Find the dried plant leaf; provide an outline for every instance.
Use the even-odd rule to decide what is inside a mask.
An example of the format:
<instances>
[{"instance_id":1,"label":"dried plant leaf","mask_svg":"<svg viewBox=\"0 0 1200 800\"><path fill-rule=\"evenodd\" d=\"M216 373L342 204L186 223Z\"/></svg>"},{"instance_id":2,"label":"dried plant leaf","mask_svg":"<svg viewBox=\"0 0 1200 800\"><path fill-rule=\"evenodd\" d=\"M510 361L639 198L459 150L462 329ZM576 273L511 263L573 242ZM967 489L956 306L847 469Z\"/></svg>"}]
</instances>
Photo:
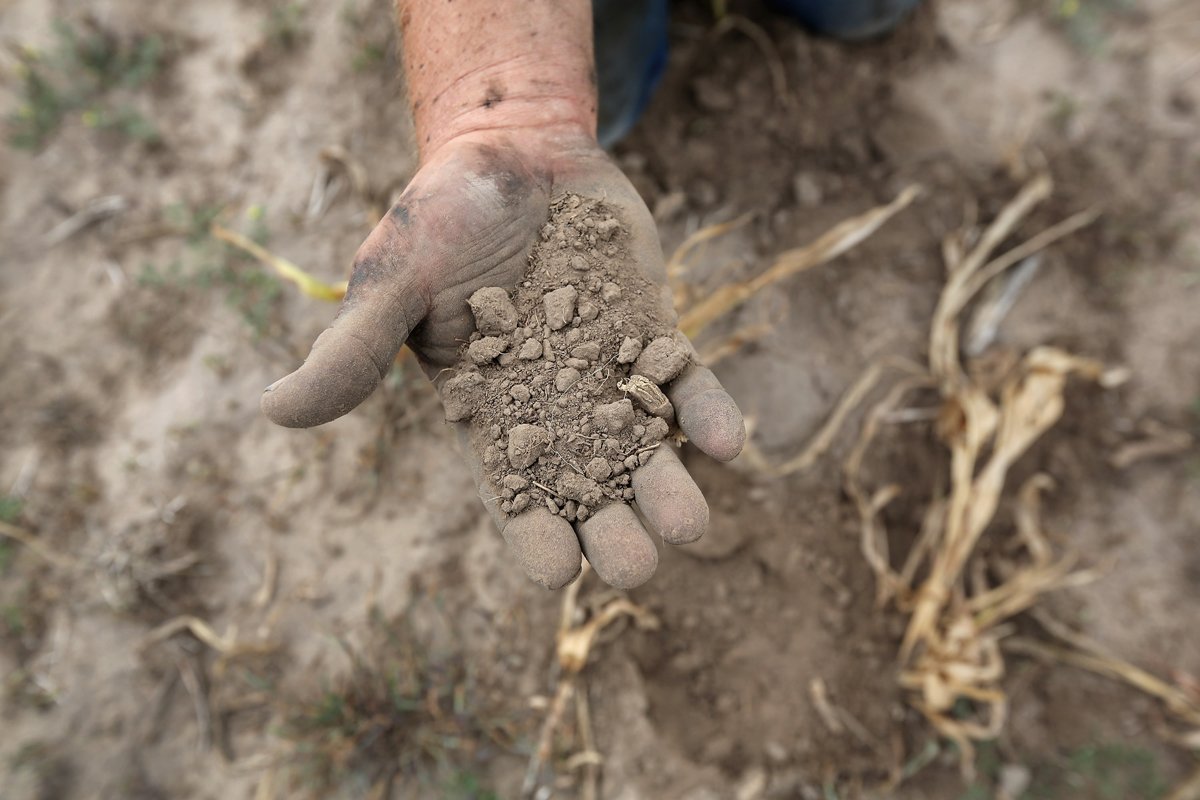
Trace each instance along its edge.
<instances>
[{"instance_id":1,"label":"dried plant leaf","mask_svg":"<svg viewBox=\"0 0 1200 800\"><path fill-rule=\"evenodd\" d=\"M316 299L337 302L343 298L347 290L348 282L343 282L331 284L320 281L291 262L270 252L252 240L215 222L211 229L212 235L219 240L244 251L274 271L283 279L295 285L305 294Z\"/></svg>"},{"instance_id":2,"label":"dried plant leaf","mask_svg":"<svg viewBox=\"0 0 1200 800\"><path fill-rule=\"evenodd\" d=\"M920 188L914 185L908 187L892 202L840 223L811 244L784 252L762 273L743 283L728 284L719 288L699 303L683 312L679 324L680 329L694 340L714 321L738 307L760 291L788 277L836 258L863 241L880 228L883 224L912 203L920 193Z\"/></svg>"}]
</instances>

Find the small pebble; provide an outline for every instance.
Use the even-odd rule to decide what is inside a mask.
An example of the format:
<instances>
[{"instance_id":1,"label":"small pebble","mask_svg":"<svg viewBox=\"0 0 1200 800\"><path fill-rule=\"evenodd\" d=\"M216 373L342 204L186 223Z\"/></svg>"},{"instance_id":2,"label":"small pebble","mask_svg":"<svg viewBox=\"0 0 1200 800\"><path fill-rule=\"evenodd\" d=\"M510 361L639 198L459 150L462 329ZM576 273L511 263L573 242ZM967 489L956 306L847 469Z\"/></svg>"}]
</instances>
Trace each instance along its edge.
<instances>
[{"instance_id":1,"label":"small pebble","mask_svg":"<svg viewBox=\"0 0 1200 800\"><path fill-rule=\"evenodd\" d=\"M443 386L442 395L445 417L448 422L455 422L467 419L477 410L485 398L485 379L477 371L461 373L450 379Z\"/></svg>"},{"instance_id":2,"label":"small pebble","mask_svg":"<svg viewBox=\"0 0 1200 800\"><path fill-rule=\"evenodd\" d=\"M566 367L558 371L555 378L555 386L558 391L565 392L581 379L579 370L573 367Z\"/></svg>"},{"instance_id":3,"label":"small pebble","mask_svg":"<svg viewBox=\"0 0 1200 800\"><path fill-rule=\"evenodd\" d=\"M549 433L543 428L527 424L522 424L514 427L510 432L509 436L508 459L515 469L524 469L536 462L549 446L551 441Z\"/></svg>"},{"instance_id":4,"label":"small pebble","mask_svg":"<svg viewBox=\"0 0 1200 800\"><path fill-rule=\"evenodd\" d=\"M644 376L656 384L663 385L676 377L688 362L689 356L672 336L663 336L655 339L646 346L636 360L633 372Z\"/></svg>"},{"instance_id":5,"label":"small pebble","mask_svg":"<svg viewBox=\"0 0 1200 800\"><path fill-rule=\"evenodd\" d=\"M597 223L595 230L598 237L605 241L611 240L620 227L620 223L615 219L610 217Z\"/></svg>"},{"instance_id":6,"label":"small pebble","mask_svg":"<svg viewBox=\"0 0 1200 800\"><path fill-rule=\"evenodd\" d=\"M525 341L518 352L518 359L529 361L536 360L542 356L543 350L541 342L532 338Z\"/></svg>"},{"instance_id":7,"label":"small pebble","mask_svg":"<svg viewBox=\"0 0 1200 800\"><path fill-rule=\"evenodd\" d=\"M617 360L618 364L627 364L634 363L642 351L643 346L640 340L630 337L626 337L619 348Z\"/></svg>"},{"instance_id":8,"label":"small pebble","mask_svg":"<svg viewBox=\"0 0 1200 800\"><path fill-rule=\"evenodd\" d=\"M632 402L628 399L623 399L615 402L597 406L593 412L594 422L597 429L611 434L618 433L628 427L634 421L634 413Z\"/></svg>"},{"instance_id":9,"label":"small pebble","mask_svg":"<svg viewBox=\"0 0 1200 800\"><path fill-rule=\"evenodd\" d=\"M518 318L516 310L506 291L498 287L487 287L477 290L468 300L468 304L475 318L478 331L485 336L509 333L515 330Z\"/></svg>"},{"instance_id":10,"label":"small pebble","mask_svg":"<svg viewBox=\"0 0 1200 800\"><path fill-rule=\"evenodd\" d=\"M468 356L476 365L484 365L494 360L508 348L508 340L499 337L487 336L471 342L468 348Z\"/></svg>"},{"instance_id":11,"label":"small pebble","mask_svg":"<svg viewBox=\"0 0 1200 800\"><path fill-rule=\"evenodd\" d=\"M574 316L578 293L574 286L565 286L547 293L542 297L548 326L553 330L558 330L566 326Z\"/></svg>"},{"instance_id":12,"label":"small pebble","mask_svg":"<svg viewBox=\"0 0 1200 800\"><path fill-rule=\"evenodd\" d=\"M669 426L662 418L654 418L648 421L644 434L640 438L644 444L651 444L665 438L669 432Z\"/></svg>"},{"instance_id":13,"label":"small pebble","mask_svg":"<svg viewBox=\"0 0 1200 800\"><path fill-rule=\"evenodd\" d=\"M501 484L504 488L518 491L526 489L530 485L528 479L515 473L507 474L502 480Z\"/></svg>"},{"instance_id":14,"label":"small pebble","mask_svg":"<svg viewBox=\"0 0 1200 800\"><path fill-rule=\"evenodd\" d=\"M601 457L597 457L590 460L584 469L585 474L590 478L598 482L606 480L612 475L612 469L607 460Z\"/></svg>"},{"instance_id":15,"label":"small pebble","mask_svg":"<svg viewBox=\"0 0 1200 800\"><path fill-rule=\"evenodd\" d=\"M571 349L571 354L573 358L580 359L591 362L595 362L599 360L600 354L600 344L591 341L579 344Z\"/></svg>"}]
</instances>

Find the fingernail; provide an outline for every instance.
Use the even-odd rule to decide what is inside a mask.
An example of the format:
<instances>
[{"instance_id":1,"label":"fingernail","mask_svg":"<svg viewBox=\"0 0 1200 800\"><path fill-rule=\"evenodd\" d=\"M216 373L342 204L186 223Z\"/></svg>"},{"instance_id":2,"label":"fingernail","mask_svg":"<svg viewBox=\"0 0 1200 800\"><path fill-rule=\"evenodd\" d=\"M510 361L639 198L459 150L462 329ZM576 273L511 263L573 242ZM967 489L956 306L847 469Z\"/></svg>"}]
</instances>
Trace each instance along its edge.
<instances>
[{"instance_id":1,"label":"fingernail","mask_svg":"<svg viewBox=\"0 0 1200 800\"><path fill-rule=\"evenodd\" d=\"M268 393L272 391L286 379L281 378L266 387L263 391L264 393Z\"/></svg>"}]
</instances>

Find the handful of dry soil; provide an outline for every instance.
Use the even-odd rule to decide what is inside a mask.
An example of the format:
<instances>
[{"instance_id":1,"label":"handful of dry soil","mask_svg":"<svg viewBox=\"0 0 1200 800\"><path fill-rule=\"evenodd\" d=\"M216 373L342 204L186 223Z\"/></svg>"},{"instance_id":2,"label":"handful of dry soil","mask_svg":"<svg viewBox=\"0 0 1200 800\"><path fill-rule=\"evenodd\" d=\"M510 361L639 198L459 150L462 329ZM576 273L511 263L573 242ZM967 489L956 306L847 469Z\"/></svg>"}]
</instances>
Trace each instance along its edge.
<instances>
[{"instance_id":1,"label":"handful of dry soil","mask_svg":"<svg viewBox=\"0 0 1200 800\"><path fill-rule=\"evenodd\" d=\"M675 378L689 362L692 348L675 330L669 306L659 287L641 275L629 259L627 227L600 201L569 194L554 200L523 280L513 296L498 286L479 289L468 300L477 326L442 391L447 421L470 421L470 442L482 462L485 476L498 488L500 509L511 516L540 504L571 522L582 521L609 502L634 500L630 472L647 461L674 424L674 409L659 387Z\"/></svg>"}]
</instances>

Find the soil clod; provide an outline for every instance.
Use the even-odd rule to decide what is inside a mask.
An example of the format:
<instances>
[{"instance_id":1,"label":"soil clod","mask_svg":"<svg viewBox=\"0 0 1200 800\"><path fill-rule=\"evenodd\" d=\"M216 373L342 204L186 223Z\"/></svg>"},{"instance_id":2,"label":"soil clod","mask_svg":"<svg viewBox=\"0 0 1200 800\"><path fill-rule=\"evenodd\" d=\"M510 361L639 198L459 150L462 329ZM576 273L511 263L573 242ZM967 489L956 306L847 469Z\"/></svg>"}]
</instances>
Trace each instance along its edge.
<instances>
[{"instance_id":1,"label":"soil clod","mask_svg":"<svg viewBox=\"0 0 1200 800\"><path fill-rule=\"evenodd\" d=\"M480 288L468 301L478 329L464 348L443 391L448 421L470 421L470 440L483 462L488 490L502 513L515 515L539 505L573 523L589 519L608 504L634 499L628 473L649 457L653 447L667 435L675 413L659 385L679 374L691 356L675 337L669 308L662 303L662 293L629 262L628 234L620 220L601 202L567 194L552 203L550 218L533 250L525 278L512 294L500 287Z\"/></svg>"},{"instance_id":2,"label":"soil clod","mask_svg":"<svg viewBox=\"0 0 1200 800\"><path fill-rule=\"evenodd\" d=\"M547 324L551 330L559 330L569 324L575 315L576 302L578 297L578 293L574 286L566 286L547 293L543 299Z\"/></svg>"},{"instance_id":3,"label":"soil clod","mask_svg":"<svg viewBox=\"0 0 1200 800\"><path fill-rule=\"evenodd\" d=\"M518 318L517 311L507 293L500 287L486 287L478 290L469 298L468 303L475 318L477 328L482 335L486 336L512 333L516 328Z\"/></svg>"},{"instance_id":4,"label":"soil clod","mask_svg":"<svg viewBox=\"0 0 1200 800\"><path fill-rule=\"evenodd\" d=\"M634 374L644 376L655 384L662 385L675 378L687 363L689 357L673 336L660 336L648 344L634 363Z\"/></svg>"}]
</instances>

